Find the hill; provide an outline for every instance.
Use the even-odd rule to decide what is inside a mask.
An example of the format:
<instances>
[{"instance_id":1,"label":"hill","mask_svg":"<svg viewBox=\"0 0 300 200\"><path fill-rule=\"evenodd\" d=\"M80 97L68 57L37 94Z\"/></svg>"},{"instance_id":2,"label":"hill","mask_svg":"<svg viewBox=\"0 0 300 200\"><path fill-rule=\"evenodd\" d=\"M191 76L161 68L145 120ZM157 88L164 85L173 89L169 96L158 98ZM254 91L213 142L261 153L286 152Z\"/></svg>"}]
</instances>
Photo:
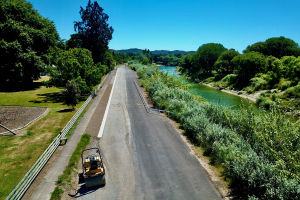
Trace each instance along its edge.
<instances>
[{"instance_id":1,"label":"hill","mask_svg":"<svg viewBox=\"0 0 300 200\"><path fill-rule=\"evenodd\" d=\"M153 54L158 54L162 53L160 54L166 55L170 52L174 53L173 54L177 53L181 53L182 55L187 54L195 53L195 51L189 51L175 50L171 51L167 50L155 50L150 52ZM131 49L126 49L118 50L110 49L110 51L115 52L120 52L127 53L131 52L135 54L138 54L139 51L143 52L143 49L133 48L129 48Z\"/></svg>"}]
</instances>

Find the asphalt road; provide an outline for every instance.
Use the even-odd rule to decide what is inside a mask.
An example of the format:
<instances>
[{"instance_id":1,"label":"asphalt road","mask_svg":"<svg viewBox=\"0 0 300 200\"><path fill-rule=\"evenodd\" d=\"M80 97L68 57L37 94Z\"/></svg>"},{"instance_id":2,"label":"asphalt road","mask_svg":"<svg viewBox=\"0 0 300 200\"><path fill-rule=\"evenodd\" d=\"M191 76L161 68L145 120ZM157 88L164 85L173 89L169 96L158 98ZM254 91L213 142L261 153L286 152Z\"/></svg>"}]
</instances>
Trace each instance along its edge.
<instances>
[{"instance_id":1,"label":"asphalt road","mask_svg":"<svg viewBox=\"0 0 300 200\"><path fill-rule=\"evenodd\" d=\"M106 180L107 184L103 187L96 187L88 190L83 187L78 191L77 198L82 199L172 199L205 199L210 200L222 198L210 181L204 169L193 155L190 154L190 149L182 140L178 133L166 118L155 113L147 113L138 94L133 81L137 77L133 71L123 66L118 69L118 75L113 93L112 100L108 114L103 136L99 142L100 149L103 157L106 170Z\"/></svg>"}]
</instances>

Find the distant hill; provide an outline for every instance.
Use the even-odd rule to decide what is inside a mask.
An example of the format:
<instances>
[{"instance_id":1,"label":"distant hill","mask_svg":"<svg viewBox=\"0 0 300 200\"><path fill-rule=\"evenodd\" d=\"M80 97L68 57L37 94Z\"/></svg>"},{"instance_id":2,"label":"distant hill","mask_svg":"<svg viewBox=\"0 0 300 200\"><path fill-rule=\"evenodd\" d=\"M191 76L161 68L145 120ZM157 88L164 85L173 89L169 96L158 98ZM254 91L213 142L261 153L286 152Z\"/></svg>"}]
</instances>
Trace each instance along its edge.
<instances>
[{"instance_id":1,"label":"distant hill","mask_svg":"<svg viewBox=\"0 0 300 200\"><path fill-rule=\"evenodd\" d=\"M150 52L152 52L152 54L160 54L160 53L164 55L170 54L168 53L171 52L174 54L177 53L181 53L182 55L187 54L195 53L195 51L186 51L176 50L172 51L164 50L155 50ZM138 54L139 51L143 51L143 49L133 48L129 49L125 49L119 50L110 49L110 51L115 52L120 52L127 53L131 52L135 54Z\"/></svg>"}]
</instances>

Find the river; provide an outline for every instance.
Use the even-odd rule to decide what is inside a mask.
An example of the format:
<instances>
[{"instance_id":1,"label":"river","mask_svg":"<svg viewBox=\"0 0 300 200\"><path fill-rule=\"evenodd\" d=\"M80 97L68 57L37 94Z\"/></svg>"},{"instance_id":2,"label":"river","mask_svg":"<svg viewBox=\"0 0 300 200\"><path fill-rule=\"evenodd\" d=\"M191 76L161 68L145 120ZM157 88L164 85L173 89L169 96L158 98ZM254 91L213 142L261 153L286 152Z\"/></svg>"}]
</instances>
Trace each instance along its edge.
<instances>
[{"instance_id":1,"label":"river","mask_svg":"<svg viewBox=\"0 0 300 200\"><path fill-rule=\"evenodd\" d=\"M248 100L235 95L232 95L221 91L207 86L202 84L197 84L190 82L189 82L192 86L191 90L197 94L203 97L206 101L211 102L215 104L219 104L223 106L230 107L233 109L238 109L242 101L247 107L248 105ZM176 67L168 66L159 66L159 69L172 75L181 76L176 73ZM252 106L253 110L257 112L259 109L257 105L254 102L250 101L250 103Z\"/></svg>"}]
</instances>

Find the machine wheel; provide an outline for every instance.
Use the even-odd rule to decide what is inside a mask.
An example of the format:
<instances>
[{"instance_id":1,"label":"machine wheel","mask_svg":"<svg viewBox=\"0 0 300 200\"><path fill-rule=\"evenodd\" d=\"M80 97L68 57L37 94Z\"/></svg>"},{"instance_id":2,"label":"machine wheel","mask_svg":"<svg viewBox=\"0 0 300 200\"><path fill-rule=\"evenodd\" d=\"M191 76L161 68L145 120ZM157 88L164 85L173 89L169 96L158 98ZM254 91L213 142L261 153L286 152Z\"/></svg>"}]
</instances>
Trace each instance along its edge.
<instances>
[{"instance_id":1,"label":"machine wheel","mask_svg":"<svg viewBox=\"0 0 300 200\"><path fill-rule=\"evenodd\" d=\"M86 188L90 188L91 187L104 185L106 184L105 175L106 174L95 177L85 179L85 184Z\"/></svg>"}]
</instances>

